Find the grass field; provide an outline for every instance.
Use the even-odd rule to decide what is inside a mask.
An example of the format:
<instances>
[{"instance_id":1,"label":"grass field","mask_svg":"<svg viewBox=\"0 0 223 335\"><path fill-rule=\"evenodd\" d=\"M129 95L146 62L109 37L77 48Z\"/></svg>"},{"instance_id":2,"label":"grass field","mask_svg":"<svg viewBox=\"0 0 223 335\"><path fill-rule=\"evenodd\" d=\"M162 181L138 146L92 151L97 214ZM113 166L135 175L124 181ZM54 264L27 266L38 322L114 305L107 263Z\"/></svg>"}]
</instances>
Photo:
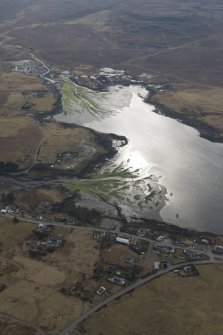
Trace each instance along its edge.
<instances>
[{"instance_id":1,"label":"grass field","mask_svg":"<svg viewBox=\"0 0 223 335\"><path fill-rule=\"evenodd\" d=\"M36 124L32 119L24 117L15 117L11 118L5 117L0 117L0 137L1 141L0 154L0 160L5 163L10 162L17 164L20 169L24 169L29 167L32 162L39 145L42 135L40 130Z\"/></svg>"},{"instance_id":2,"label":"grass field","mask_svg":"<svg viewBox=\"0 0 223 335\"><path fill-rule=\"evenodd\" d=\"M133 0L129 1L113 0L107 1L95 0L93 6L90 0L83 1L77 0L72 4L69 0L64 0L62 6L60 0L50 1L48 5L42 0L35 4L22 2L11 5L7 1L3 0L0 6L0 14L5 20L0 27L0 41L1 45L0 54L4 69L8 67L8 61L18 60L30 58L27 48L49 65L54 65L75 75L85 74L89 75L94 74L102 67L110 67L127 70L130 74L139 74L146 73L151 75L149 81L159 83L179 83L185 85L170 96L157 97L163 104L176 109L183 113L189 113L191 118L199 119L205 124L214 127L221 135L223 127L222 111L220 107L222 102L221 91L223 86L222 71L223 27L222 4L217 0L213 0L211 4L206 0L201 3L196 0L183 1L173 0ZM51 91L39 79L20 74L9 74L14 81L15 92L7 91L9 79L8 74L3 73L0 78L0 87L2 91L0 97L0 113L28 113L20 108L25 101L31 104L30 111L35 112L51 111L54 99ZM81 88L76 88L76 96L72 86L67 82L60 88L64 95L63 104L65 110L69 112L74 109L78 113L84 108L96 116L101 113L101 104L90 95L86 96ZM30 85L31 90L39 90L43 85L47 92L41 98L25 97L20 91L18 84L25 90L24 78ZM89 79L83 78L79 81L87 84ZM25 48L16 48L17 43ZM202 84L206 89L200 88Z\"/></svg>"},{"instance_id":3,"label":"grass field","mask_svg":"<svg viewBox=\"0 0 223 335\"><path fill-rule=\"evenodd\" d=\"M104 262L108 264L111 264L119 266L128 266L128 264L123 260L123 256L129 256L134 258L134 262L137 263L140 261L140 258L137 253L136 253L126 246L121 245L117 244L115 244L111 246L112 247L103 251L102 252L102 257Z\"/></svg>"},{"instance_id":4,"label":"grass field","mask_svg":"<svg viewBox=\"0 0 223 335\"><path fill-rule=\"evenodd\" d=\"M112 334L121 335L134 335L138 334L147 335L179 335L220 335L223 331L223 313L222 309L223 289L223 265L206 265L197 267L200 275L195 277L185 278L177 276L166 275L140 288L128 295L112 303L107 307L103 309L85 323L84 327L86 328L88 334L95 335L108 335Z\"/></svg>"},{"instance_id":5,"label":"grass field","mask_svg":"<svg viewBox=\"0 0 223 335\"><path fill-rule=\"evenodd\" d=\"M9 335L7 334L14 335L40 335L40 332L34 329L30 326L26 325L21 322L19 322L12 320L12 319L5 316L0 316L0 333L3 335Z\"/></svg>"},{"instance_id":6,"label":"grass field","mask_svg":"<svg viewBox=\"0 0 223 335\"><path fill-rule=\"evenodd\" d=\"M223 136L223 89L216 87L203 87L197 88L184 85L177 85L175 90L171 91L159 92L154 98L154 100L173 110L178 112L184 114L194 117L211 126L217 129Z\"/></svg>"},{"instance_id":7,"label":"grass field","mask_svg":"<svg viewBox=\"0 0 223 335\"><path fill-rule=\"evenodd\" d=\"M15 205L19 207L20 208L24 208L32 211L36 209L40 206L42 202L47 202L51 204L55 204L60 203L63 199L62 195L61 194L57 189L48 187L45 187L41 188L33 189L32 192L26 190L17 192L16 195Z\"/></svg>"},{"instance_id":8,"label":"grass field","mask_svg":"<svg viewBox=\"0 0 223 335\"><path fill-rule=\"evenodd\" d=\"M36 76L30 75L25 74L20 72L2 72L0 75L0 115L10 116L17 115L23 115L34 112L35 113L43 113L50 112L53 108L55 102L55 98L51 88L46 86L42 80ZM22 107L25 103L31 106L27 109L22 109Z\"/></svg>"},{"instance_id":9,"label":"grass field","mask_svg":"<svg viewBox=\"0 0 223 335\"><path fill-rule=\"evenodd\" d=\"M105 1L100 0L94 1L94 6L90 0L83 1L75 0L75 6L67 0L61 5L61 1L50 1L48 6L43 0L38 1L39 4L23 3L12 6L4 0L0 7L1 14L10 21L0 26L0 33L5 34L27 48L31 48L42 58L53 64L61 66L80 72L94 71L98 68L106 66L121 68L126 68L131 72L141 73L145 72L158 75L158 80L188 81L222 86L222 67L221 56L223 35L222 30L222 6L219 1L215 0L211 4L206 0L201 3L194 0L190 0L185 3L174 0L153 0L149 1L141 0L124 1L119 0ZM14 12L17 19L11 17Z\"/></svg>"},{"instance_id":10,"label":"grass field","mask_svg":"<svg viewBox=\"0 0 223 335\"><path fill-rule=\"evenodd\" d=\"M51 164L58 169L69 169L79 171L84 164L88 162L92 159L97 155L106 152L102 145L97 145L95 137L93 133L87 129L76 127L65 127L58 123L47 123L42 127L44 138L41 147L39 151L37 159L44 164ZM64 153L71 153L71 156L64 159L59 156Z\"/></svg>"},{"instance_id":11,"label":"grass field","mask_svg":"<svg viewBox=\"0 0 223 335\"><path fill-rule=\"evenodd\" d=\"M0 154L0 161L6 164L10 162L16 164L18 168L24 170L30 168L37 160L43 164L49 164L58 169L66 170L67 169L78 171L97 156L106 152L106 150L103 145L97 144L95 136L92 132L87 129L76 127L64 127L58 123L46 123L44 126L40 127L31 118L19 116L17 117L0 117L0 137L1 141ZM63 158L59 156L71 152L71 156ZM16 172L14 171L10 171L8 168L7 172Z\"/></svg>"},{"instance_id":12,"label":"grass field","mask_svg":"<svg viewBox=\"0 0 223 335\"><path fill-rule=\"evenodd\" d=\"M78 230L70 233L66 235L66 242L63 248L46 257L46 263L55 266L62 271L67 274L66 279L66 285L70 284L78 279L83 274L90 277L93 273L94 265L97 261L99 257L99 252L95 245L97 245L96 241L91 238L92 234L88 232Z\"/></svg>"},{"instance_id":13,"label":"grass field","mask_svg":"<svg viewBox=\"0 0 223 335\"><path fill-rule=\"evenodd\" d=\"M60 88L63 96L63 110L66 112L75 113L73 112L81 113L84 111L86 111L93 115L99 115L104 113L100 108L100 100L102 101L106 97L106 93L95 93L95 92L80 86L76 85L69 79L62 76L61 77L63 83Z\"/></svg>"},{"instance_id":14,"label":"grass field","mask_svg":"<svg viewBox=\"0 0 223 335\"><path fill-rule=\"evenodd\" d=\"M93 273L94 265L98 261L99 253L95 247L97 243L91 238L91 234L87 232L75 231L60 228L55 230L55 234L61 234L66 240L65 245L53 253L49 253L43 260L36 260L28 257L26 253L26 248L23 242L26 236L30 234L35 225L20 222L14 225L11 220L4 218L0 218L0 243L1 247L0 262L0 283L4 284L8 287L0 293L0 311L29 322L45 329L52 334L58 334L58 331L67 325L74 317L78 317L82 312L89 308L89 303L81 300L73 296L63 295L60 291L61 287L71 287L84 276L88 279ZM20 334L18 325L14 325L14 328L18 330L18 335L25 335L26 332ZM7 327L7 324L2 323L0 319L0 327ZM15 334L13 332L5 334Z\"/></svg>"},{"instance_id":15,"label":"grass field","mask_svg":"<svg viewBox=\"0 0 223 335\"><path fill-rule=\"evenodd\" d=\"M4 253L12 251L16 246L19 243L31 232L33 228L31 224L21 222L18 224L13 224L12 220L10 219L4 218L0 218L0 245L1 253Z\"/></svg>"}]
</instances>

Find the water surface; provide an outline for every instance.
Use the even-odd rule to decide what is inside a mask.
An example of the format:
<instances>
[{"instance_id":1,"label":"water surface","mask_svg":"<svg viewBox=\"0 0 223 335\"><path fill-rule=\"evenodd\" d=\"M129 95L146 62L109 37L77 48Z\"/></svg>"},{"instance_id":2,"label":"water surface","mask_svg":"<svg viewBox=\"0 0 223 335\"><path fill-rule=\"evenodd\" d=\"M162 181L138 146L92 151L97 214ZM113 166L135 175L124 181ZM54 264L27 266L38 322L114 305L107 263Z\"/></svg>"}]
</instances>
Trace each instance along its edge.
<instances>
[{"instance_id":1,"label":"water surface","mask_svg":"<svg viewBox=\"0 0 223 335\"><path fill-rule=\"evenodd\" d=\"M168 200L160 213L161 217L166 221L184 227L223 233L223 145L210 142L199 137L198 131L177 121L161 115L154 113L154 106L144 103L143 98L146 93L145 89L136 86L124 87L117 86L111 88L108 94L109 108L105 109L103 117L91 117L88 122L86 116L81 120L80 114L72 113L59 115L57 119L61 121L78 123L103 132L110 132L126 136L129 141L128 146L120 151L119 155L116 157L117 163L124 162L130 167L139 168L142 173L148 172L160 177L159 183L166 187L168 192L167 196ZM126 97L126 104L122 104ZM145 210L145 216L149 215Z\"/></svg>"}]
</instances>

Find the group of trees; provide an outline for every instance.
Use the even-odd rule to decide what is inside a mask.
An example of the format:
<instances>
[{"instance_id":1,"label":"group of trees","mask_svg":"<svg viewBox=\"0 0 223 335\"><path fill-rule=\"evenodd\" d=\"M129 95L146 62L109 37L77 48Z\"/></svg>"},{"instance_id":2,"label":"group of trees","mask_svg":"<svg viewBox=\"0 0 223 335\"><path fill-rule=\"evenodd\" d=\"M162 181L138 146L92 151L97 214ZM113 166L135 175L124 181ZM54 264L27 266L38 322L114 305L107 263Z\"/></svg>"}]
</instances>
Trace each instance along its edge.
<instances>
[{"instance_id":1,"label":"group of trees","mask_svg":"<svg viewBox=\"0 0 223 335\"><path fill-rule=\"evenodd\" d=\"M101 218L101 214L97 209L78 206L76 203L76 198L69 198L62 203L60 210L61 210L66 213L67 213L71 216L75 217L82 221L86 221L91 223L93 224L99 222L99 221Z\"/></svg>"},{"instance_id":2,"label":"group of trees","mask_svg":"<svg viewBox=\"0 0 223 335\"><path fill-rule=\"evenodd\" d=\"M8 173L17 172L18 170L18 165L12 162L4 162L0 161L0 172Z\"/></svg>"},{"instance_id":3,"label":"group of trees","mask_svg":"<svg viewBox=\"0 0 223 335\"><path fill-rule=\"evenodd\" d=\"M6 205L9 205L13 203L15 199L15 194L12 192L7 192L9 193L3 192L2 195L2 200L1 198L2 202Z\"/></svg>"},{"instance_id":4,"label":"group of trees","mask_svg":"<svg viewBox=\"0 0 223 335\"><path fill-rule=\"evenodd\" d=\"M2 195L1 199L3 203L7 206L7 205L11 205L15 200L15 194L12 192L3 192ZM18 218L15 216L13 219L13 223L15 224L19 222Z\"/></svg>"}]
</instances>

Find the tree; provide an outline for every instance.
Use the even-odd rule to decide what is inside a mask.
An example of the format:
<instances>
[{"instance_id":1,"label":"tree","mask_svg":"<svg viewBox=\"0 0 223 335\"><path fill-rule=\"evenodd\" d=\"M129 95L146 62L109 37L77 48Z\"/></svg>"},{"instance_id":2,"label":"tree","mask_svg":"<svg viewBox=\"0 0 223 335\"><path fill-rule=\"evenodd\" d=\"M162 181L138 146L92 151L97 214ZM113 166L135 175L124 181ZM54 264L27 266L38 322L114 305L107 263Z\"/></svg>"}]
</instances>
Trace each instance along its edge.
<instances>
[{"instance_id":1,"label":"tree","mask_svg":"<svg viewBox=\"0 0 223 335\"><path fill-rule=\"evenodd\" d=\"M16 216L13 218L13 223L16 224L20 221L19 220Z\"/></svg>"}]
</instances>

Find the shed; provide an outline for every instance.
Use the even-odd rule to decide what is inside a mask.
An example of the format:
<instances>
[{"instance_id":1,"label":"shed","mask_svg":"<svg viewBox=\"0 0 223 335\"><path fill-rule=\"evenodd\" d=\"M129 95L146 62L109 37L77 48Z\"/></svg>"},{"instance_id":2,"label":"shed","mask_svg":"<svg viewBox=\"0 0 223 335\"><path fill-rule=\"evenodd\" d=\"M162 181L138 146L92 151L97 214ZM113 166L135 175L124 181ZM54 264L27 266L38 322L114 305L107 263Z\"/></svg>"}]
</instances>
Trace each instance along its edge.
<instances>
[{"instance_id":1,"label":"shed","mask_svg":"<svg viewBox=\"0 0 223 335\"><path fill-rule=\"evenodd\" d=\"M160 262L154 262L154 267L153 265L154 270L158 271L160 268Z\"/></svg>"},{"instance_id":2,"label":"shed","mask_svg":"<svg viewBox=\"0 0 223 335\"><path fill-rule=\"evenodd\" d=\"M127 245L129 245L129 239L127 238L122 237L120 236L121 237L116 237L116 242Z\"/></svg>"}]
</instances>

